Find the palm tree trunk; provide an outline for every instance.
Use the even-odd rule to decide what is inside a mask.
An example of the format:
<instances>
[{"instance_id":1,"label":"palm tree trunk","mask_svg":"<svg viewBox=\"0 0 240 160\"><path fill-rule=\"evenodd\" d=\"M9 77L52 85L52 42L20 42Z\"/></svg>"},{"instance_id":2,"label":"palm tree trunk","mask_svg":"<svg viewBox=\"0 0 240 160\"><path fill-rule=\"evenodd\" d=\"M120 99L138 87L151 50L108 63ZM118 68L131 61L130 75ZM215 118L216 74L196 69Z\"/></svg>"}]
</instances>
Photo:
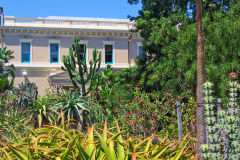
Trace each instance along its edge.
<instances>
[{"instance_id":1,"label":"palm tree trunk","mask_svg":"<svg viewBox=\"0 0 240 160\"><path fill-rule=\"evenodd\" d=\"M202 0L195 0L196 4L196 8L197 10L196 14L197 32L197 91L196 89L197 104L198 106L196 110L196 114L197 132L197 142L196 151L197 153L201 153L200 145L201 147L201 145L206 143L206 136L205 121L204 116L203 97L202 85L206 82L206 73L205 62L204 43L203 31L202 22Z\"/></svg>"}]
</instances>

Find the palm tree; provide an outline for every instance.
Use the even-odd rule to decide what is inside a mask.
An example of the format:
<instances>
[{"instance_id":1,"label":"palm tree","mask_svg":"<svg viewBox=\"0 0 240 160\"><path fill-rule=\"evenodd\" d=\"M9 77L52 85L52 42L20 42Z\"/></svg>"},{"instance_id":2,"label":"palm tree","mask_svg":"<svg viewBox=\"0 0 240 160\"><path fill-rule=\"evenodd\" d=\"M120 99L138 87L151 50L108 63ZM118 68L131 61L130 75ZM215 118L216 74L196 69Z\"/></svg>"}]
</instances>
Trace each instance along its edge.
<instances>
[{"instance_id":1,"label":"palm tree","mask_svg":"<svg viewBox=\"0 0 240 160\"><path fill-rule=\"evenodd\" d=\"M197 33L197 88L196 92L197 102L198 106L196 112L197 134L197 142L196 151L197 153L201 153L201 151L200 146L205 143L206 143L206 138L205 134L206 134L204 122L205 122L204 117L203 109L205 109L202 107L203 101L203 96L202 87L204 82L205 84L206 80L206 73L205 62L204 43L203 31L202 22L202 0L195 0L196 6L196 13Z\"/></svg>"}]
</instances>

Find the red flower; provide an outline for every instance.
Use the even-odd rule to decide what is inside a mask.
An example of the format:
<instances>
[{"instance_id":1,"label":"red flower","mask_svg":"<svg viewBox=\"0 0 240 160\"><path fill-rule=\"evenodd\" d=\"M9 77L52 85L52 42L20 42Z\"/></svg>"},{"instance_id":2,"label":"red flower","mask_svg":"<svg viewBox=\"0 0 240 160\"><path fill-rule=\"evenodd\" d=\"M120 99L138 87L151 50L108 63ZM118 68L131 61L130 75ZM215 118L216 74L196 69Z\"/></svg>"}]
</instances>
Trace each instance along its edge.
<instances>
[{"instance_id":1,"label":"red flower","mask_svg":"<svg viewBox=\"0 0 240 160\"><path fill-rule=\"evenodd\" d=\"M148 93L149 98L151 96L153 95L150 93Z\"/></svg>"},{"instance_id":2,"label":"red flower","mask_svg":"<svg viewBox=\"0 0 240 160\"><path fill-rule=\"evenodd\" d=\"M121 97L118 97L117 100L120 101L121 99Z\"/></svg>"},{"instance_id":3,"label":"red flower","mask_svg":"<svg viewBox=\"0 0 240 160\"><path fill-rule=\"evenodd\" d=\"M141 84L142 83L137 83L136 86L140 86Z\"/></svg>"},{"instance_id":4,"label":"red flower","mask_svg":"<svg viewBox=\"0 0 240 160\"><path fill-rule=\"evenodd\" d=\"M192 92L188 91L185 93L189 95L189 94Z\"/></svg>"},{"instance_id":5,"label":"red flower","mask_svg":"<svg viewBox=\"0 0 240 160\"><path fill-rule=\"evenodd\" d=\"M140 98L136 98L135 101L135 102L139 102L140 100Z\"/></svg>"},{"instance_id":6,"label":"red flower","mask_svg":"<svg viewBox=\"0 0 240 160\"><path fill-rule=\"evenodd\" d=\"M125 118L132 116L131 115L130 111L129 113L128 111L125 116Z\"/></svg>"},{"instance_id":7,"label":"red flower","mask_svg":"<svg viewBox=\"0 0 240 160\"><path fill-rule=\"evenodd\" d=\"M228 74L229 76L237 78L237 74L234 72Z\"/></svg>"},{"instance_id":8,"label":"red flower","mask_svg":"<svg viewBox=\"0 0 240 160\"><path fill-rule=\"evenodd\" d=\"M168 93L167 92L165 96L169 98L172 98L172 96Z\"/></svg>"},{"instance_id":9,"label":"red flower","mask_svg":"<svg viewBox=\"0 0 240 160\"><path fill-rule=\"evenodd\" d=\"M141 101L140 100L140 104L143 104L145 102Z\"/></svg>"},{"instance_id":10,"label":"red flower","mask_svg":"<svg viewBox=\"0 0 240 160\"><path fill-rule=\"evenodd\" d=\"M165 103L169 105L171 103L169 101L165 101L167 102Z\"/></svg>"},{"instance_id":11,"label":"red flower","mask_svg":"<svg viewBox=\"0 0 240 160\"><path fill-rule=\"evenodd\" d=\"M128 100L128 104L129 103L132 101Z\"/></svg>"},{"instance_id":12,"label":"red flower","mask_svg":"<svg viewBox=\"0 0 240 160\"><path fill-rule=\"evenodd\" d=\"M132 126L134 126L134 124L132 120L130 120L131 127Z\"/></svg>"}]
</instances>

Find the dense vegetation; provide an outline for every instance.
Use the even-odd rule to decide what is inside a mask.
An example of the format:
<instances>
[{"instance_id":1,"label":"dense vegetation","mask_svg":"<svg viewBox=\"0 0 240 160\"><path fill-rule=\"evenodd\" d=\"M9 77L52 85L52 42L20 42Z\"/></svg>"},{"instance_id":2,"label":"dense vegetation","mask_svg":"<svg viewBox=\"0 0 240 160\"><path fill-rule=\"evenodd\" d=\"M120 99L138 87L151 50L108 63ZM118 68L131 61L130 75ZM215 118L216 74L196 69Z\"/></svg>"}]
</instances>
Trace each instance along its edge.
<instances>
[{"instance_id":1,"label":"dense vegetation","mask_svg":"<svg viewBox=\"0 0 240 160\"><path fill-rule=\"evenodd\" d=\"M169 159L182 159L195 157L194 147L195 141L194 136L195 120L193 108L183 108L182 112L183 118L183 132L186 136L180 141L178 140L176 99L171 94L167 93L164 97L160 98L157 92L151 93L147 93L143 90L141 82L132 85L122 83L122 72L113 73L111 66L107 66L107 68L100 73L94 72L91 79L92 87L88 95L84 94L77 85L75 90L69 91L65 90L60 87L53 89L45 96L38 96L38 90L35 84L27 80L16 87L8 86L1 94L0 109L0 156L4 159L83 159L119 159L156 159L160 158ZM181 105L194 105L194 100L190 99L188 104ZM86 73L80 72L78 77L84 77ZM106 123L110 127L107 131ZM95 57L93 61L98 61ZM7 68L3 64L3 69ZM103 128L100 124L105 124ZM0 85L10 84L4 83Z\"/></svg>"},{"instance_id":2,"label":"dense vegetation","mask_svg":"<svg viewBox=\"0 0 240 160\"><path fill-rule=\"evenodd\" d=\"M95 48L92 59L89 70L84 57L79 55L79 39L74 39L68 55L63 58L64 65L63 69L69 73L70 80L75 88L74 90L65 90L60 87L52 88L45 96L39 96L37 86L27 80L17 87L13 87L14 79L14 66L5 66L12 57L12 52L5 48L0 50L0 158L5 159L110 159L193 159L197 157L195 152L196 144L196 101L195 96L196 90L197 58L195 53L197 48L196 40L195 3L189 0L179 1L164 1L143 0L143 8L138 17L131 17L137 19L136 28L144 39L144 49L148 53L136 58L136 66L124 69L114 73L110 65L100 72L101 54ZM239 73L240 49L240 2L232 0L205 0L204 5L203 24L205 45L207 80L213 83L215 92L213 97L208 82L205 86L204 97L205 105L208 137L208 143L202 146L204 159L212 159L221 156L225 153L236 158L240 154L235 145L239 140L239 109L236 104L239 86L236 81ZM232 142L227 149L215 138L221 133L223 137ZM214 113L221 108L215 106L217 97L221 97L223 101L222 106L227 112L221 111L221 116ZM230 88L229 105L225 105L228 99L227 95L229 91L226 85L229 80L236 86ZM179 124L183 127L183 138L179 137ZM129 0L130 4L139 3L139 0ZM179 113L183 123L179 123ZM181 107L181 113L176 111ZM223 112L227 115L225 120ZM226 127L222 124L226 122Z\"/></svg>"}]
</instances>

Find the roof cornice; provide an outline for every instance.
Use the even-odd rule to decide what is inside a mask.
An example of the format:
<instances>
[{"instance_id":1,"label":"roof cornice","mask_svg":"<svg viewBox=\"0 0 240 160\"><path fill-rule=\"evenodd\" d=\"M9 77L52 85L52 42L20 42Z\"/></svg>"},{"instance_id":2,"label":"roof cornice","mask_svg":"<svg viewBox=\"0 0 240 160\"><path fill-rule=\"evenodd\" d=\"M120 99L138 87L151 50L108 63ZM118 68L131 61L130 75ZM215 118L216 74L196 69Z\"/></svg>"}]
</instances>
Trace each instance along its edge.
<instances>
[{"instance_id":1,"label":"roof cornice","mask_svg":"<svg viewBox=\"0 0 240 160\"><path fill-rule=\"evenodd\" d=\"M81 29L102 30L110 30L123 31L127 31L134 28L134 23L129 21L130 20L113 19L109 19L85 18L79 18L67 17L63 18L55 17L39 18L18 18L6 16L4 20L4 22L5 26L10 27L10 26L15 27L26 27L37 28L41 28L68 29L75 29L77 30Z\"/></svg>"}]
</instances>

